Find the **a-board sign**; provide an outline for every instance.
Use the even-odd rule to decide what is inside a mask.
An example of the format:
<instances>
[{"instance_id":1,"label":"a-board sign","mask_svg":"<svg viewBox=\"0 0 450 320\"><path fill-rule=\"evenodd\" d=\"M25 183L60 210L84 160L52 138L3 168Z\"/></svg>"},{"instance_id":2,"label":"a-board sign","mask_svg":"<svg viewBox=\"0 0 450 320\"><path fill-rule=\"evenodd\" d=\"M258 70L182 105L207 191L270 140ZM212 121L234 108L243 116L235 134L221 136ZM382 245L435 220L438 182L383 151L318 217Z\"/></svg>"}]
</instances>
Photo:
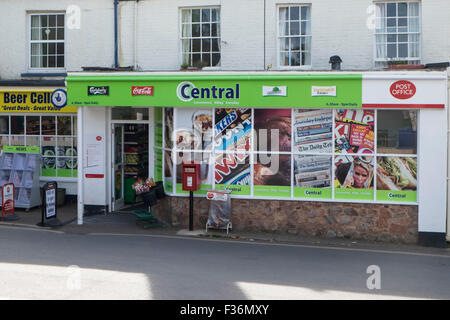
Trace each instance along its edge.
<instances>
[{"instance_id":1,"label":"a-board sign","mask_svg":"<svg viewBox=\"0 0 450 320\"><path fill-rule=\"evenodd\" d=\"M14 213L15 209L15 205L14 200L15 200L14 193L14 184L12 183L7 183L2 186L2 219L3 219L5 215Z\"/></svg>"},{"instance_id":2,"label":"a-board sign","mask_svg":"<svg viewBox=\"0 0 450 320\"><path fill-rule=\"evenodd\" d=\"M56 183L47 183L44 189L45 205L45 218L48 219L56 217L56 192L57 188Z\"/></svg>"}]
</instances>

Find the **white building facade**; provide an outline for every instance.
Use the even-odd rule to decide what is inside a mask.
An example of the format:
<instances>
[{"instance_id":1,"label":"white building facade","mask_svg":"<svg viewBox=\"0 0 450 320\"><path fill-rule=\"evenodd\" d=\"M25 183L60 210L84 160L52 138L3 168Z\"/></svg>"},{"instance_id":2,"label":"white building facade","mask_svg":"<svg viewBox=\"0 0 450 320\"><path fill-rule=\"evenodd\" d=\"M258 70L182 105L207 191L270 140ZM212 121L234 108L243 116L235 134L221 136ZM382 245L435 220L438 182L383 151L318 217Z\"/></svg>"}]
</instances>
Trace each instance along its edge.
<instances>
[{"instance_id":1,"label":"white building facade","mask_svg":"<svg viewBox=\"0 0 450 320\"><path fill-rule=\"evenodd\" d=\"M440 151L447 146L447 120L448 94L446 64L450 59L450 23L447 18L450 7L450 2L444 0L400 1L296 1L248 0L244 2L232 0L215 1L209 0L71 1L24 1L3 1L0 6L3 17L0 23L4 30L13 30L2 35L2 42L10 44L0 51L0 91L12 93L45 88L50 91L66 86L64 82L68 73L68 102L79 111L56 110L51 116L46 113L19 113L3 110L1 115L9 124L1 144L37 144L43 150L54 150L54 154L43 154L43 158L54 159L54 168L43 167L42 181L56 179L72 194L79 194L79 223L86 207L108 212L120 205L112 187L116 181L113 157L116 150L112 136L119 124L147 125L149 151L147 171L153 176L159 152L175 155L179 150L157 146L158 135L154 130L160 111L164 120L171 107L181 118L183 102L139 102L117 99L100 101L95 107L85 104L81 94L89 87L115 89L108 83L115 78L96 71L130 71L117 76L126 78L130 87L135 82L153 89L158 94L158 77L150 85L138 77L154 75L191 81L209 77L209 81L221 81L227 75L236 81L247 75L261 77L263 82L283 74L304 77L324 76L332 80L326 87L340 87L339 76L360 76L358 107L374 110L381 105L395 113L401 110L413 111L415 116L408 117L416 135L415 151L410 153L418 165L418 187L414 200L409 202L409 209L394 201L390 213L389 227L375 237L366 236L378 228L352 232L365 223L355 219L347 230L341 223L349 217L339 216L329 229L312 221L306 223L318 235L350 236L377 239L397 228L402 235L391 239L423 239L422 243L442 242L447 231L446 194L447 156ZM343 203L343 213L356 204L361 212L372 206L377 213L373 225L382 223L382 201L378 201L375 190L372 199L337 201L335 167L331 166L328 186L333 191L323 208L323 220L330 216L328 204ZM420 88L411 102L408 97L382 99L383 93L363 91L368 87L381 89L400 81L406 81ZM254 180L249 186L250 194L236 195L235 205L252 206L252 202L267 198L278 204L284 197L256 196ZM92 174L88 168L87 149L100 151L103 175L88 179L86 174ZM290 195L287 200L293 202L311 201L319 206L320 200L295 197L296 154L291 149ZM57 161L76 157L74 153L58 155L59 146L78 150L78 167L59 168ZM147 107L143 117L128 118L119 111L126 106ZM84 74L92 83L72 96L70 90L71 80L81 81ZM270 223L260 223L267 229L309 234L305 230L290 226L286 219L278 228L267 227ZM436 104L420 90L433 81L437 81ZM418 225L414 232L414 222L407 227L396 214L396 204L401 212L409 212ZM185 196L177 191L177 178L175 173L167 191L175 199ZM40 132L30 137L27 133L27 120L40 122ZM381 142L382 119L373 124L373 143ZM379 157L399 156L400 152L382 153L372 149L374 168ZM288 105L294 122L295 108L309 109L308 104ZM327 154L333 164L341 153L333 149ZM254 129L259 105L251 105ZM340 105L332 111L334 133ZM386 68L419 68L413 72L386 70ZM255 164L250 164L251 180L255 178ZM439 165L427 154L439 154ZM278 109L284 106L273 103L263 107ZM70 130L58 130L68 123L72 123ZM218 109L204 103L214 115ZM426 133L437 130L432 139ZM343 72L327 72L333 67ZM312 110L326 107L309 105ZM385 111L372 111L378 117ZM336 136L330 138L336 148ZM374 175L372 188L377 189ZM439 172L428 172L430 166ZM214 189L216 182L206 184ZM239 225L244 228L250 226L243 222ZM87 75L81 71L94 71ZM252 155L260 151L251 149Z\"/></svg>"}]
</instances>

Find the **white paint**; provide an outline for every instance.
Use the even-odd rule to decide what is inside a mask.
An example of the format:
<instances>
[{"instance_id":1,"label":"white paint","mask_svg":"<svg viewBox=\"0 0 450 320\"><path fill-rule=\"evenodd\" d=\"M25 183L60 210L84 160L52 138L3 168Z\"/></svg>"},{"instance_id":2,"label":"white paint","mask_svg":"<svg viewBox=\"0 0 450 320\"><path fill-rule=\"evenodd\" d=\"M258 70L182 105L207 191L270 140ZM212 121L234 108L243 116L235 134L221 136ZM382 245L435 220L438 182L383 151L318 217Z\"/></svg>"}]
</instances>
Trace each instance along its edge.
<instances>
[{"instance_id":1,"label":"white paint","mask_svg":"<svg viewBox=\"0 0 450 320\"><path fill-rule=\"evenodd\" d=\"M446 105L446 72L435 72L423 73L413 73L410 74L406 73L395 74L385 73L376 75L370 74L363 74L362 95L362 104L435 104ZM401 80L406 80L412 82L416 88L416 92L411 98L405 99L399 99L394 97L390 92L390 88L392 84Z\"/></svg>"},{"instance_id":2,"label":"white paint","mask_svg":"<svg viewBox=\"0 0 450 320\"><path fill-rule=\"evenodd\" d=\"M236 284L248 300L382 300L387 299L391 300L408 299L420 299L406 296L399 296L382 294L378 291L375 293L371 291L364 292L363 289L359 292L355 292L347 291L311 288L297 286L268 284L251 282L236 282ZM364 288L364 282L361 287Z\"/></svg>"},{"instance_id":3,"label":"white paint","mask_svg":"<svg viewBox=\"0 0 450 320\"><path fill-rule=\"evenodd\" d=\"M446 233L446 203L447 151L445 147L447 144L447 119L443 110L422 109L419 114L418 121L418 196L419 207L418 228L418 232L435 232Z\"/></svg>"}]
</instances>

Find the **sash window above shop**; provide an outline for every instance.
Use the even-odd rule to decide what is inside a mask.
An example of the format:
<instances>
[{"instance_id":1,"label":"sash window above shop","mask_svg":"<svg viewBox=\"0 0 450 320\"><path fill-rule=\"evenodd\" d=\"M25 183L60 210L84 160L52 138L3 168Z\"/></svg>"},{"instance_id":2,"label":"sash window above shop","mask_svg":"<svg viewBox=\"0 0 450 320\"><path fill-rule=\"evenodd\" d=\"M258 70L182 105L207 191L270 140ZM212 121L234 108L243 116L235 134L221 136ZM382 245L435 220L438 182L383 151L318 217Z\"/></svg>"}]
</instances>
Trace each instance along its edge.
<instances>
[{"instance_id":1,"label":"sash window above shop","mask_svg":"<svg viewBox=\"0 0 450 320\"><path fill-rule=\"evenodd\" d=\"M396 2L376 3L376 14L375 37L376 47L375 58L375 62L381 66L388 64L396 64L400 63L409 64L415 64L420 62L420 38L421 34L420 17L420 6L419 2L409 2Z\"/></svg>"},{"instance_id":2,"label":"sash window above shop","mask_svg":"<svg viewBox=\"0 0 450 320\"><path fill-rule=\"evenodd\" d=\"M292 5L279 7L279 24L278 28L279 50L279 61L280 67L290 67L311 66L311 7L303 5L301 6Z\"/></svg>"},{"instance_id":3,"label":"sash window above shop","mask_svg":"<svg viewBox=\"0 0 450 320\"><path fill-rule=\"evenodd\" d=\"M182 59L181 64L182 68L189 67L201 68L206 67L216 67L220 66L221 56L221 43L220 20L220 8L189 8L181 10L181 25Z\"/></svg>"},{"instance_id":4,"label":"sash window above shop","mask_svg":"<svg viewBox=\"0 0 450 320\"><path fill-rule=\"evenodd\" d=\"M56 69L65 67L65 47L64 14L30 14L30 54L29 67L32 69L47 69L49 68Z\"/></svg>"}]
</instances>

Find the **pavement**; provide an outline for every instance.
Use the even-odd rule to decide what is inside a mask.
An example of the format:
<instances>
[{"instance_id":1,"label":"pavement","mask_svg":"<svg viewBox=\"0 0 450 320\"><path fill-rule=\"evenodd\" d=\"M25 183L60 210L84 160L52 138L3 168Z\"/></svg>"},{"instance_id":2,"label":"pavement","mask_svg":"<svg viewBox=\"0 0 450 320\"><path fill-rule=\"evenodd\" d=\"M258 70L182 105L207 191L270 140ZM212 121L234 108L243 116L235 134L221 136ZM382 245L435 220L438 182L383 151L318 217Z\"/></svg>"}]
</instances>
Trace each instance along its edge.
<instances>
[{"instance_id":1,"label":"pavement","mask_svg":"<svg viewBox=\"0 0 450 320\"><path fill-rule=\"evenodd\" d=\"M229 234L224 230L208 229L208 233L203 229L188 231L186 227L174 227L165 224L161 226L149 228L144 228L142 223L137 221L136 217L131 214L132 209L136 209L136 206L125 208L118 212L83 216L83 225L78 225L76 203L71 202L57 208L57 217L62 225L57 227L41 226L37 225L41 222L42 208L34 208L27 211L23 209L16 209L15 215L17 219L9 221L0 221L0 226L10 226L62 232L69 234L89 235L102 234L180 237L192 237L202 239L218 239L222 240L292 245L348 248L366 250L377 251L410 252L450 255L450 245L445 248L439 248L425 247L413 244L356 240L337 238L328 238L308 237L280 232L253 232L232 230Z\"/></svg>"}]
</instances>

